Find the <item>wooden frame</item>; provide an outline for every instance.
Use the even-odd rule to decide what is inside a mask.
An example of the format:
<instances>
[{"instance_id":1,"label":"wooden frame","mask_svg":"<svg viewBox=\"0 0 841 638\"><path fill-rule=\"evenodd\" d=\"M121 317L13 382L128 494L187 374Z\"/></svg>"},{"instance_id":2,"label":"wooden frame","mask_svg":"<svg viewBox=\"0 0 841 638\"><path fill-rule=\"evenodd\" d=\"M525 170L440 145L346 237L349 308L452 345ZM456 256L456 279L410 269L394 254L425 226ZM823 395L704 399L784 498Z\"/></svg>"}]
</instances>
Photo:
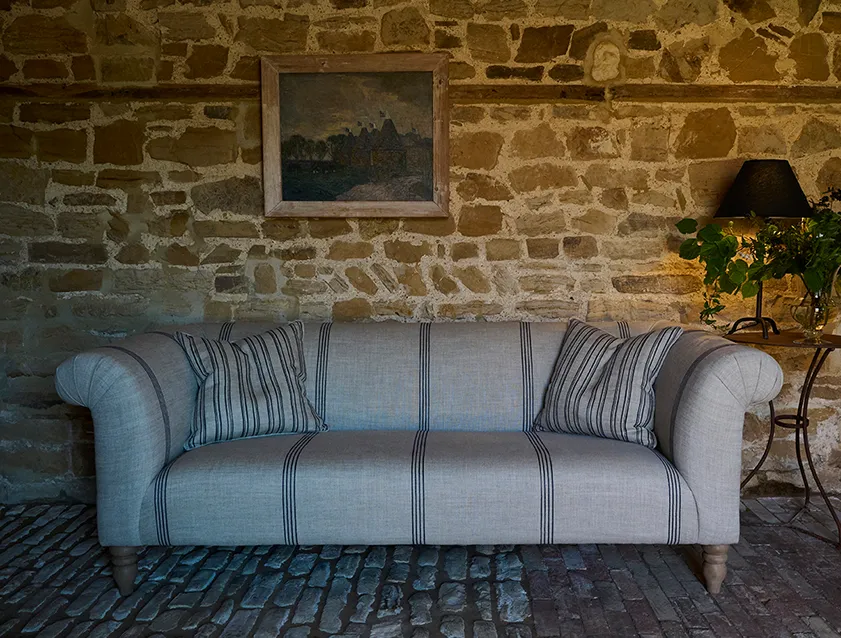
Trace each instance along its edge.
<instances>
[{"instance_id":1,"label":"wooden frame","mask_svg":"<svg viewBox=\"0 0 841 638\"><path fill-rule=\"evenodd\" d=\"M262 58L261 73L262 84L261 93L263 135L263 174L265 215L275 217L445 217L449 215L449 172L448 53L391 53L383 54L293 56L274 56ZM280 74L301 73L408 72L409 71L432 72L432 199L422 201L284 201L282 196Z\"/></svg>"}]
</instances>

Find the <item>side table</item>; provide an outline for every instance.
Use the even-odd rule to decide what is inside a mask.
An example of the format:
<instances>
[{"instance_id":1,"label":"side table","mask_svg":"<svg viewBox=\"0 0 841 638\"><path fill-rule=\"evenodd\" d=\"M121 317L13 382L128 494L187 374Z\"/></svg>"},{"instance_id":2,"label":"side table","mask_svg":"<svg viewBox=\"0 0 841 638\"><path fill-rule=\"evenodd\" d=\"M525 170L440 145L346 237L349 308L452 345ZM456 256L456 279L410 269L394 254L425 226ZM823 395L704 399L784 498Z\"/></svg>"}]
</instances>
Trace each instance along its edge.
<instances>
[{"instance_id":1,"label":"side table","mask_svg":"<svg viewBox=\"0 0 841 638\"><path fill-rule=\"evenodd\" d=\"M763 338L762 334L749 332L730 334L725 338L737 343L760 346L811 349L815 351L802 386L796 414L777 414L773 401L769 402L771 415L769 437L764 451L758 463L740 485L742 489L750 481L766 460L774 440L776 427L795 429L796 451L797 461L805 489L805 503L790 520L789 525L810 507L811 489L801 453L801 436L803 441L802 445L812 478L834 521L838 532L837 539L828 538L798 527L797 530L833 544L836 548L841 549L841 522L820 480L814 464L809 444L809 427L808 408L813 385L828 356L837 348L841 348L841 336L826 334L820 344L812 344L798 343L803 337L801 333L787 331L780 334L769 334L767 338Z\"/></svg>"}]
</instances>

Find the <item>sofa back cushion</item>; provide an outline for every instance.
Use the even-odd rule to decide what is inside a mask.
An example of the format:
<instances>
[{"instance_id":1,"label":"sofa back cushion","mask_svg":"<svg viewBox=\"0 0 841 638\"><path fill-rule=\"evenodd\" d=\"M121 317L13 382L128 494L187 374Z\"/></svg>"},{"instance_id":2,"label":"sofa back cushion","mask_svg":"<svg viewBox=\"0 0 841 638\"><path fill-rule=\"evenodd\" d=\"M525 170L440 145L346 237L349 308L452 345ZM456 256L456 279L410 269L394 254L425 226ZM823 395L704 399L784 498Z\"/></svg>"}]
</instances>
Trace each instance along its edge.
<instances>
[{"instance_id":1,"label":"sofa back cushion","mask_svg":"<svg viewBox=\"0 0 841 638\"><path fill-rule=\"evenodd\" d=\"M563 322L497 322L411 323L383 322L375 323L305 323L304 350L307 374L306 391L316 410L332 430L359 430L363 429L465 431L520 431L531 429L543 399L567 323ZM239 322L224 324L201 324L180 329L194 331L200 328L209 338L234 340L269 329L277 324ZM632 336L665 324L613 322L598 325L618 336Z\"/></svg>"}]
</instances>

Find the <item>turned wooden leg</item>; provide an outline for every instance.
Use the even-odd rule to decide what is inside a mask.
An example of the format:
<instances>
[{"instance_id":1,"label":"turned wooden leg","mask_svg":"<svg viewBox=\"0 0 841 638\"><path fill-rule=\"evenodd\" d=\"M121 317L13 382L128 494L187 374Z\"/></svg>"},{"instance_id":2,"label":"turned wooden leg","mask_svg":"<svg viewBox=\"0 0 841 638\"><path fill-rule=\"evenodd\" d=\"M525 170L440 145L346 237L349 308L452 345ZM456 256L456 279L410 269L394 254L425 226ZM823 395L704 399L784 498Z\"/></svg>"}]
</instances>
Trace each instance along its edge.
<instances>
[{"instance_id":1,"label":"turned wooden leg","mask_svg":"<svg viewBox=\"0 0 841 638\"><path fill-rule=\"evenodd\" d=\"M134 591L135 583L135 578L137 574L137 547L116 546L109 548L113 572L113 576L121 595L126 596L130 595Z\"/></svg>"},{"instance_id":2,"label":"turned wooden leg","mask_svg":"<svg viewBox=\"0 0 841 638\"><path fill-rule=\"evenodd\" d=\"M726 562L729 545L705 545L703 548L703 572L708 592L714 595L719 593L727 572Z\"/></svg>"}]
</instances>

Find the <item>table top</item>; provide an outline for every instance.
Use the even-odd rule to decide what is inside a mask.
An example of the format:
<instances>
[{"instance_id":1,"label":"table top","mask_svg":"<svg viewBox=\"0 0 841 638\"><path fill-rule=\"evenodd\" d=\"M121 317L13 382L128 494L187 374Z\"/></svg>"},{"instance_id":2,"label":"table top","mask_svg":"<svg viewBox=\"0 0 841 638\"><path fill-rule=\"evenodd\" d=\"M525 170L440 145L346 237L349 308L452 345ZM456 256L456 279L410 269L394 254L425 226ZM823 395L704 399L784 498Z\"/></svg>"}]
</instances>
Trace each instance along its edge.
<instances>
[{"instance_id":1,"label":"table top","mask_svg":"<svg viewBox=\"0 0 841 638\"><path fill-rule=\"evenodd\" d=\"M821 344L795 343L803 339L803 333L796 331L784 331L777 335L770 332L767 339L763 338L762 333L755 331L742 331L733 334L725 335L727 339L737 343L756 345L779 347L787 347L811 349L830 349L841 348L841 335L824 335Z\"/></svg>"}]
</instances>

